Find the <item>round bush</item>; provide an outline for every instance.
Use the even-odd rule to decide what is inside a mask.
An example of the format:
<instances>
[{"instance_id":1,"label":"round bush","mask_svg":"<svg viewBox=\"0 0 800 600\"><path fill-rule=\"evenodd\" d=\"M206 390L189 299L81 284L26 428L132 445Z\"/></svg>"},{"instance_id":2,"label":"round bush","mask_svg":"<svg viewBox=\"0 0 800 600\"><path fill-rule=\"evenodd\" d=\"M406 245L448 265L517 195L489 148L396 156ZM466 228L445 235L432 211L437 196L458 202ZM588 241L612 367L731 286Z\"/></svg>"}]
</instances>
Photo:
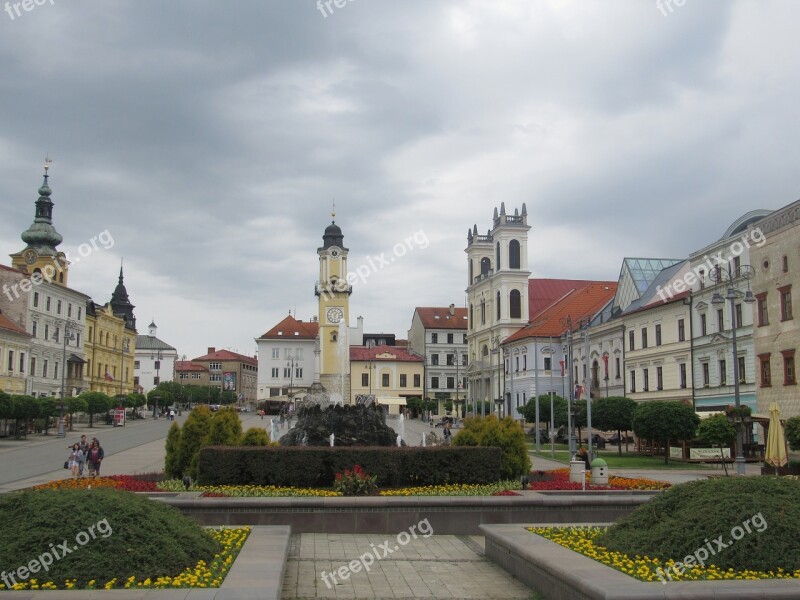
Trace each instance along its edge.
<instances>
[{"instance_id":1,"label":"round bush","mask_svg":"<svg viewBox=\"0 0 800 600\"><path fill-rule=\"evenodd\" d=\"M132 493L109 489L88 490L40 490L0 495L0 512L3 516L3 534L0 538L0 570L10 573L24 566L28 569L33 561L48 562L47 553L52 561L47 570L41 569L29 576L40 582L52 581L60 587L67 580L77 579L77 587L83 587L93 579L98 587L115 577L122 582L133 574L139 579L178 575L185 567L194 567L201 559L209 563L220 549L219 544L198 525L173 508Z\"/></svg>"},{"instance_id":2,"label":"round bush","mask_svg":"<svg viewBox=\"0 0 800 600\"><path fill-rule=\"evenodd\" d=\"M597 539L597 543L613 551L683 562L686 556L709 554L704 563L727 569L770 571L781 567L791 572L800 567L800 482L777 477L731 477L697 481L672 487L619 521Z\"/></svg>"}]
</instances>

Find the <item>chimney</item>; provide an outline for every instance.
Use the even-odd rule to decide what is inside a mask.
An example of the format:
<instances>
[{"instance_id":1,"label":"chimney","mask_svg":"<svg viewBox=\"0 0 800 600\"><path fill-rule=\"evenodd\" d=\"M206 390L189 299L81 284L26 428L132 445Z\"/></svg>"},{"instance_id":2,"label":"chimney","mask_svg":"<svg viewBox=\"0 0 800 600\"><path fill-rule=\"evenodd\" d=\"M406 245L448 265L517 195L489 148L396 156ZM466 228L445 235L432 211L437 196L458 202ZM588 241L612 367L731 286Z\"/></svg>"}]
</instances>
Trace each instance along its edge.
<instances>
[{"instance_id":1,"label":"chimney","mask_svg":"<svg viewBox=\"0 0 800 600\"><path fill-rule=\"evenodd\" d=\"M449 307L449 312L451 316L454 316L455 314L455 305L451 303Z\"/></svg>"},{"instance_id":2,"label":"chimney","mask_svg":"<svg viewBox=\"0 0 800 600\"><path fill-rule=\"evenodd\" d=\"M208 354L212 354L216 352L216 351L215 347L208 347Z\"/></svg>"}]
</instances>

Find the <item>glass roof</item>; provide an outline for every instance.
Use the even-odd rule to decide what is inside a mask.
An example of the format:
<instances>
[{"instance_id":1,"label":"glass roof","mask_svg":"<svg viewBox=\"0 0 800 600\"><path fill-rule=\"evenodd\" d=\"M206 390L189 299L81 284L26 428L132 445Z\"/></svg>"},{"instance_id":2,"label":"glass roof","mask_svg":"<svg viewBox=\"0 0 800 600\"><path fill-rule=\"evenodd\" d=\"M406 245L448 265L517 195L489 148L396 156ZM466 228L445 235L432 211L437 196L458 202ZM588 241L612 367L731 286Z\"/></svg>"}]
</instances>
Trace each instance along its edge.
<instances>
[{"instance_id":1,"label":"glass roof","mask_svg":"<svg viewBox=\"0 0 800 600\"><path fill-rule=\"evenodd\" d=\"M662 270L682 261L675 259L657 259L635 258L625 258L625 264L632 280L636 288L640 294L644 293Z\"/></svg>"}]
</instances>

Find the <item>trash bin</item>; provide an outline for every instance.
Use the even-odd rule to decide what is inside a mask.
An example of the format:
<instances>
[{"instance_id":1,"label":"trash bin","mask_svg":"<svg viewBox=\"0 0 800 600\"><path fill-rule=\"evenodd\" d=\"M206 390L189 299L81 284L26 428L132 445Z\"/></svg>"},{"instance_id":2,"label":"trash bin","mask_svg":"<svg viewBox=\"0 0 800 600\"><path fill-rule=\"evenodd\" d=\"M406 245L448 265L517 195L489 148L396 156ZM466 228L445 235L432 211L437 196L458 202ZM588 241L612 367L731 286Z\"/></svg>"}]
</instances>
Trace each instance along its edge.
<instances>
[{"instance_id":1,"label":"trash bin","mask_svg":"<svg viewBox=\"0 0 800 600\"><path fill-rule=\"evenodd\" d=\"M595 485L608 485L609 478L607 462L601 458L596 458L591 463L591 482Z\"/></svg>"},{"instance_id":2,"label":"trash bin","mask_svg":"<svg viewBox=\"0 0 800 600\"><path fill-rule=\"evenodd\" d=\"M570 461L570 470L569 481L576 483L582 483L586 477L584 476L585 470L585 464L583 460L577 461Z\"/></svg>"}]
</instances>

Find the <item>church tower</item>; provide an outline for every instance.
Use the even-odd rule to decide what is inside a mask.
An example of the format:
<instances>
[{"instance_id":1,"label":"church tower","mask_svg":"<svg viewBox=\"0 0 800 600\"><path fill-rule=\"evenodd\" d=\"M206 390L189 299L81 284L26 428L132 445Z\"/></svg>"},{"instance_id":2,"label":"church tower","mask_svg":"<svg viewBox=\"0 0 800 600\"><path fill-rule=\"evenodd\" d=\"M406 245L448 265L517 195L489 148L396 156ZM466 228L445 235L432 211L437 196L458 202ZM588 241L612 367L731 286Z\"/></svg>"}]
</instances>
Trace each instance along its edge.
<instances>
[{"instance_id":1,"label":"church tower","mask_svg":"<svg viewBox=\"0 0 800 600\"><path fill-rule=\"evenodd\" d=\"M22 233L21 238L27 245L22 251L10 255L13 268L30 274L35 277L40 277L49 282L55 283L66 287L69 264L65 254L57 250L57 246L64 240L56 230L52 222L53 210L53 203L50 197L52 192L48 184L48 172L52 160L46 159L44 169L44 180L42 186L38 189L39 197L36 203L35 219L32 225Z\"/></svg>"},{"instance_id":2,"label":"church tower","mask_svg":"<svg viewBox=\"0 0 800 600\"><path fill-rule=\"evenodd\" d=\"M348 250L344 245L342 229L335 223L335 212L332 212L332 222L325 230L323 237L323 246L317 249L320 269L318 282L315 287L318 303L319 316L320 382L335 402L340 399L345 403L349 403L349 374L350 368L348 330L349 320L349 297L352 292L352 287L348 282L347 258Z\"/></svg>"}]
</instances>

